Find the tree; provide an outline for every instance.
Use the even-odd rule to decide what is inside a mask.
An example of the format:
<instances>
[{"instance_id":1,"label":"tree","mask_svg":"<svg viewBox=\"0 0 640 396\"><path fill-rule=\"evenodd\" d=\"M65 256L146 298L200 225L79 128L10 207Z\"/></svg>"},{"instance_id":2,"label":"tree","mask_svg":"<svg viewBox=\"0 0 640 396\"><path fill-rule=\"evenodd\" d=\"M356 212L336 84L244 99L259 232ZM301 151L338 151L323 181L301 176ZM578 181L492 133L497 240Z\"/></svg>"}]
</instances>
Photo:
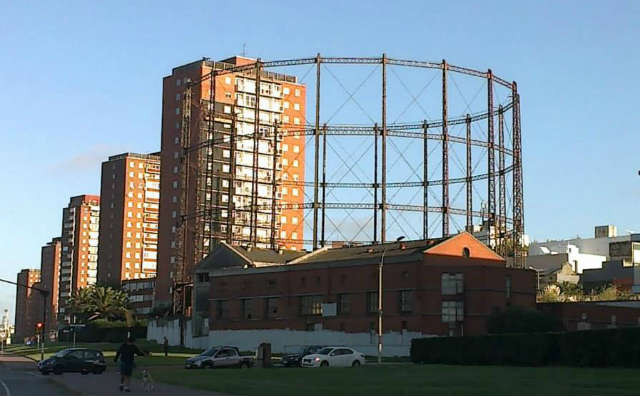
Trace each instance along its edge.
<instances>
[{"instance_id":1,"label":"tree","mask_svg":"<svg viewBox=\"0 0 640 396\"><path fill-rule=\"evenodd\" d=\"M534 309L530 309L521 307L514 306L508 308L504 311L496 312L489 316L487 323L487 331L492 334L515 333L527 333L542 332L559 331L563 330L563 325L558 319L551 315Z\"/></svg>"},{"instance_id":2,"label":"tree","mask_svg":"<svg viewBox=\"0 0 640 396\"><path fill-rule=\"evenodd\" d=\"M116 290L110 287L96 286L94 285L75 291L70 298L69 302L70 312L85 322L92 321L97 319L116 320L123 320L127 311L128 297L126 293L120 290Z\"/></svg>"}]
</instances>

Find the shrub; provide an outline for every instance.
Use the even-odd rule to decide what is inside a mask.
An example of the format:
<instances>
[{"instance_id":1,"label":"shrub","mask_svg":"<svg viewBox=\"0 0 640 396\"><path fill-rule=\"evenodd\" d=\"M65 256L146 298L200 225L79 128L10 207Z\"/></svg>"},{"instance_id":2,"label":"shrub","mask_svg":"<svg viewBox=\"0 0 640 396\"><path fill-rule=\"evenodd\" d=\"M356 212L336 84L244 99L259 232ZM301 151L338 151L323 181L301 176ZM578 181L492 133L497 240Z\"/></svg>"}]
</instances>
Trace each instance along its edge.
<instances>
[{"instance_id":1,"label":"shrub","mask_svg":"<svg viewBox=\"0 0 640 396\"><path fill-rule=\"evenodd\" d=\"M455 337L436 337L416 339L412 340L410 353L412 362L417 363L465 364L490 365L524 365L533 366L554 364L576 366L605 367L609 366L640 367L640 328L622 328L618 329L595 330L557 333L500 334L481 336Z\"/></svg>"}]
</instances>

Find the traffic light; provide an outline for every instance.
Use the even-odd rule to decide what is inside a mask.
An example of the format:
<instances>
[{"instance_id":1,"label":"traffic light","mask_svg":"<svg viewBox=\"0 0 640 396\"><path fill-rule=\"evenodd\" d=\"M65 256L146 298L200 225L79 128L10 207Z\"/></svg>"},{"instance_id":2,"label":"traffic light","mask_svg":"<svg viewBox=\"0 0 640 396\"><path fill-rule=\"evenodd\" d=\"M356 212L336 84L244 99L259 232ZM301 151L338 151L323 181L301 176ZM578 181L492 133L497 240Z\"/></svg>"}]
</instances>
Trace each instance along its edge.
<instances>
[{"instance_id":1,"label":"traffic light","mask_svg":"<svg viewBox=\"0 0 640 396\"><path fill-rule=\"evenodd\" d=\"M40 333L42 332L43 324L42 322L37 322L36 325L36 333Z\"/></svg>"}]
</instances>

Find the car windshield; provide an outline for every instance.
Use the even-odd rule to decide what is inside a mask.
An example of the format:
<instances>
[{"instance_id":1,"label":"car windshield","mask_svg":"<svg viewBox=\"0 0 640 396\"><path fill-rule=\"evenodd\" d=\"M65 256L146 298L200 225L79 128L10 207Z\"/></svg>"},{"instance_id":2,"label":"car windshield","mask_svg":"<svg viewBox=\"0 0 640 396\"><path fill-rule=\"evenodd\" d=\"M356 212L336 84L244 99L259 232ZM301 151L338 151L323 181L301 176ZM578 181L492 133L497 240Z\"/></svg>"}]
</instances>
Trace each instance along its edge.
<instances>
[{"instance_id":1,"label":"car windshield","mask_svg":"<svg viewBox=\"0 0 640 396\"><path fill-rule=\"evenodd\" d=\"M210 347L199 355L200 356L212 356L220 349L217 347Z\"/></svg>"},{"instance_id":2,"label":"car windshield","mask_svg":"<svg viewBox=\"0 0 640 396\"><path fill-rule=\"evenodd\" d=\"M68 349L63 349L65 350L60 350L52 356L60 358L65 356L70 350Z\"/></svg>"},{"instance_id":3,"label":"car windshield","mask_svg":"<svg viewBox=\"0 0 640 396\"><path fill-rule=\"evenodd\" d=\"M316 352L316 354L327 355L335 348L324 348Z\"/></svg>"},{"instance_id":4,"label":"car windshield","mask_svg":"<svg viewBox=\"0 0 640 396\"><path fill-rule=\"evenodd\" d=\"M303 347L301 352L304 354L312 354L322 348L318 346L306 346L308 347Z\"/></svg>"}]
</instances>

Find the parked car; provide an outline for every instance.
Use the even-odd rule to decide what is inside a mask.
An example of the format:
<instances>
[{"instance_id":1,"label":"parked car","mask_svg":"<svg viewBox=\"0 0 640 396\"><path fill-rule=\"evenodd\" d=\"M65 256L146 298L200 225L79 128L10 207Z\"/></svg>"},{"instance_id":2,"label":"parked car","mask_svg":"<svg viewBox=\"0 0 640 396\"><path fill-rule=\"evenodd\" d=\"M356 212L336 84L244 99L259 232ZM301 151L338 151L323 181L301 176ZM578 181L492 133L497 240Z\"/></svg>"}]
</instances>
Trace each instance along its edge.
<instances>
[{"instance_id":1,"label":"parked car","mask_svg":"<svg viewBox=\"0 0 640 396\"><path fill-rule=\"evenodd\" d=\"M106 369L106 364L103 353L99 350L83 348L69 348L60 351L49 358L41 361L37 365L38 369L43 375L47 375L53 373L58 375L67 372L78 372L84 375L89 373L102 374Z\"/></svg>"},{"instance_id":2,"label":"parked car","mask_svg":"<svg viewBox=\"0 0 640 396\"><path fill-rule=\"evenodd\" d=\"M190 358L185 361L185 369L198 368L207 368L230 367L248 368L253 366L254 362L253 358L248 356L241 356L238 348L230 346L212 346L199 355Z\"/></svg>"},{"instance_id":3,"label":"parked car","mask_svg":"<svg viewBox=\"0 0 640 396\"><path fill-rule=\"evenodd\" d=\"M307 355L302 358L302 367L356 367L365 364L365 358L363 354L351 348L345 347L325 347L313 354Z\"/></svg>"},{"instance_id":4,"label":"parked car","mask_svg":"<svg viewBox=\"0 0 640 396\"><path fill-rule=\"evenodd\" d=\"M299 351L294 353L288 353L283 355L281 359L281 363L286 367L300 367L301 365L303 356L310 355L325 347L325 346L314 345L302 346Z\"/></svg>"}]
</instances>

